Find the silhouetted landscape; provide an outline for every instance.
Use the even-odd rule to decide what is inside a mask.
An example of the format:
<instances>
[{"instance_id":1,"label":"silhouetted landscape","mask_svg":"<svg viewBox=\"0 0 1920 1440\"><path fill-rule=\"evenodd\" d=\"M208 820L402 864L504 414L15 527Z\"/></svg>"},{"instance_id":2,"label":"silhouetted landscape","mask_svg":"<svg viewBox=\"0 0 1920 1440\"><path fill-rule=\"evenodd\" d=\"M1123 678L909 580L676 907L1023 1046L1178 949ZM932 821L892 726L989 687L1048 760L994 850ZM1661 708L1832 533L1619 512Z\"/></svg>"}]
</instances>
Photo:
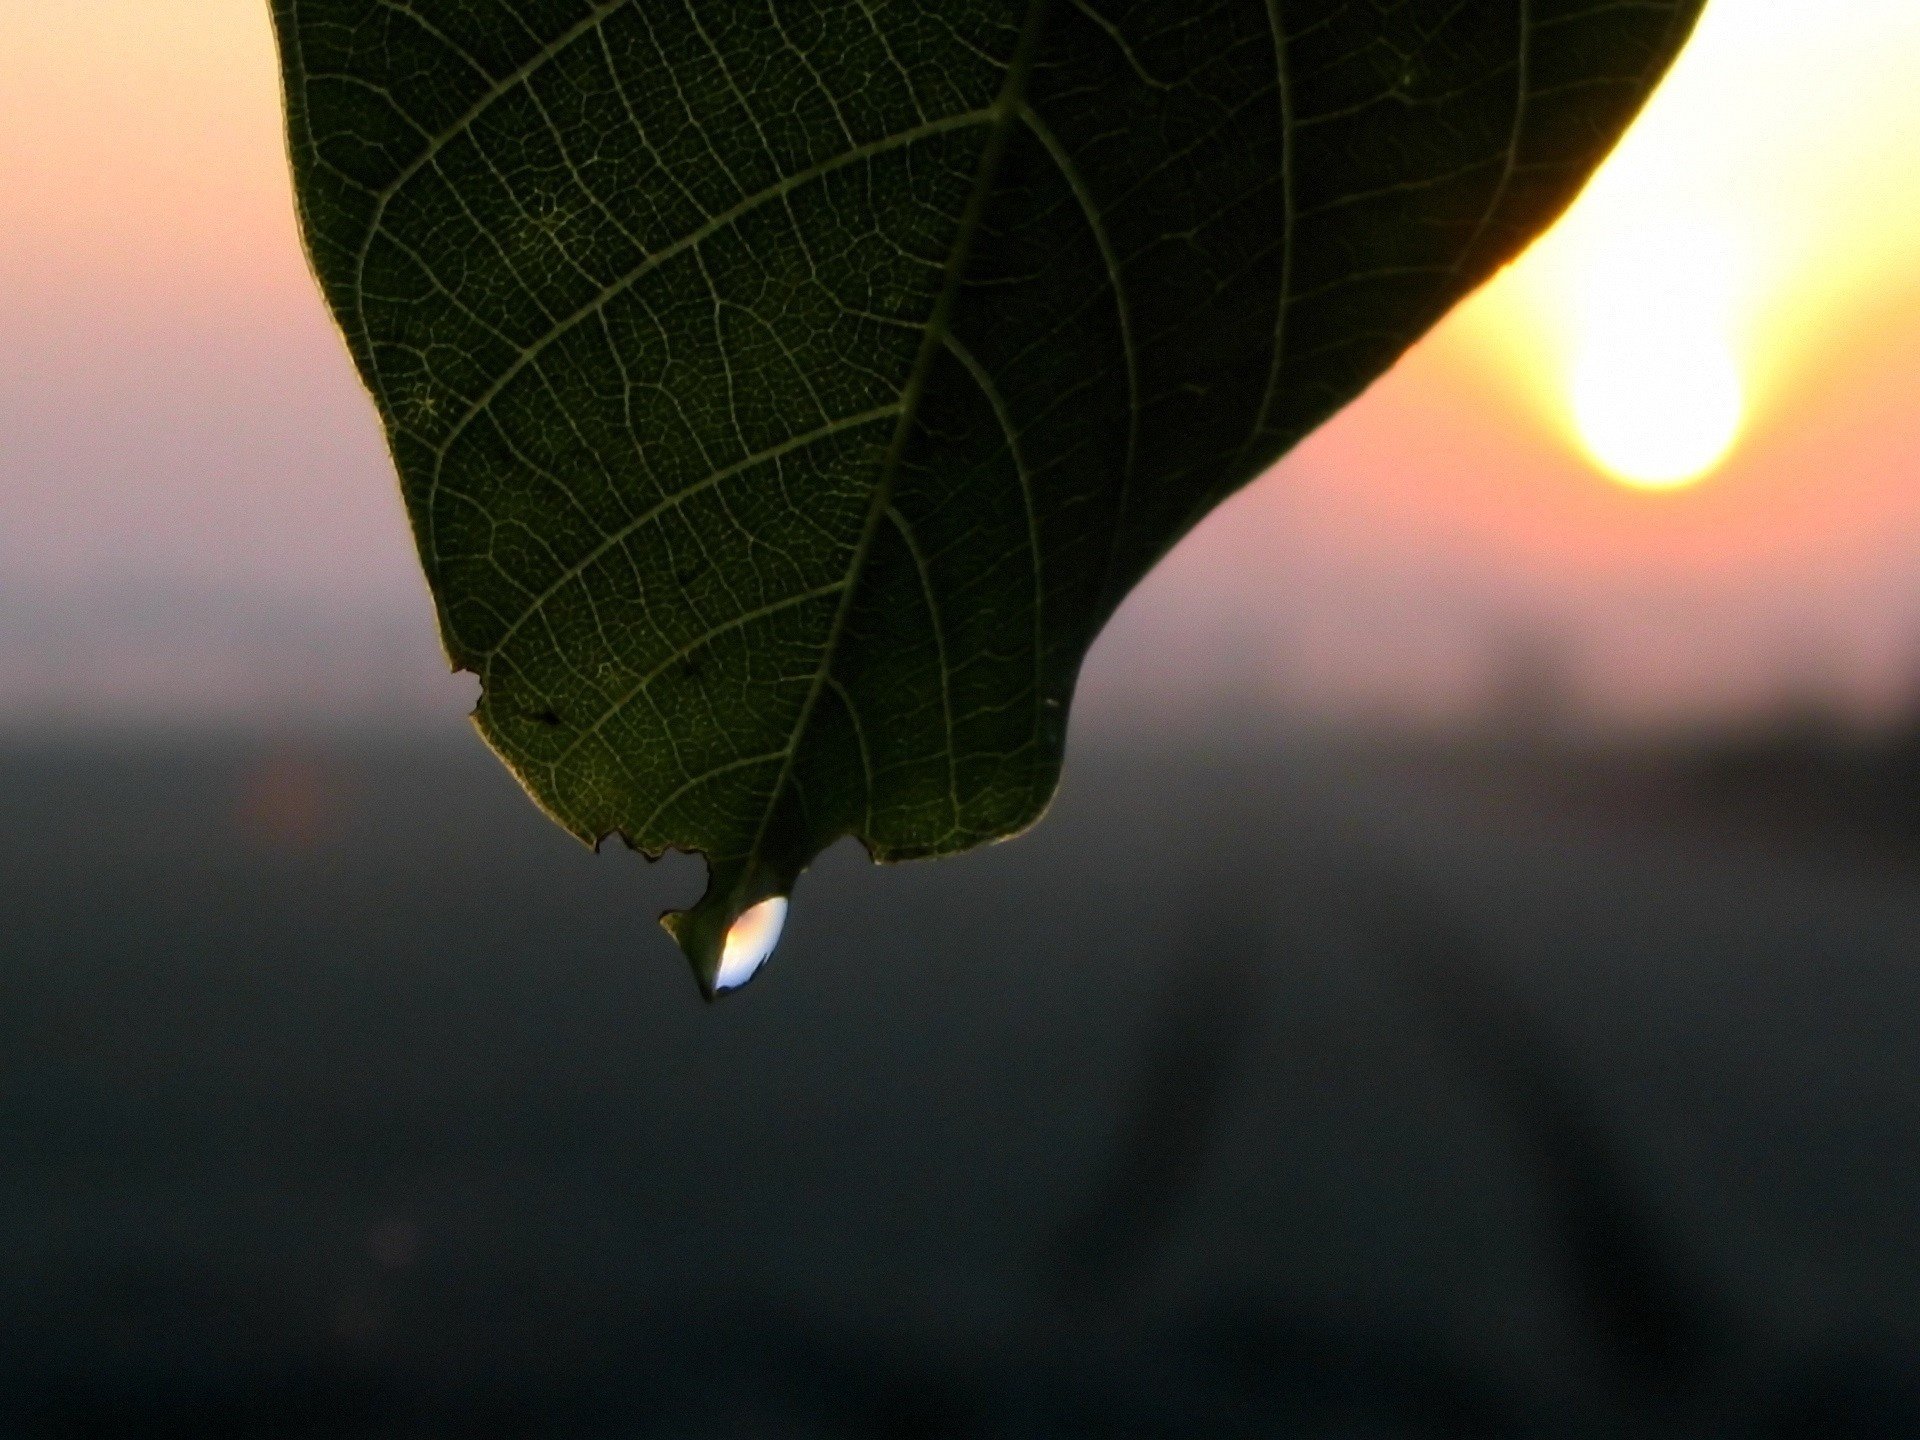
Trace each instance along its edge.
<instances>
[{"instance_id":1,"label":"silhouetted landscape","mask_svg":"<svg viewBox=\"0 0 1920 1440\"><path fill-rule=\"evenodd\" d=\"M534 811L474 741L397 735L13 736L0 759L0 864L6 903L0 1126L5 1135L0 1432L24 1436L1525 1435L1901 1436L1920 1433L1920 1083L1912 1028L1920 1007L1920 861L1878 819L1910 752L1772 739L1596 759L1318 741L1254 731L1176 745L1082 743L1054 817L1033 835L953 863L878 873L844 847L804 880L782 952L748 992L708 1009L652 916L697 887L694 863L586 854Z\"/></svg>"}]
</instances>

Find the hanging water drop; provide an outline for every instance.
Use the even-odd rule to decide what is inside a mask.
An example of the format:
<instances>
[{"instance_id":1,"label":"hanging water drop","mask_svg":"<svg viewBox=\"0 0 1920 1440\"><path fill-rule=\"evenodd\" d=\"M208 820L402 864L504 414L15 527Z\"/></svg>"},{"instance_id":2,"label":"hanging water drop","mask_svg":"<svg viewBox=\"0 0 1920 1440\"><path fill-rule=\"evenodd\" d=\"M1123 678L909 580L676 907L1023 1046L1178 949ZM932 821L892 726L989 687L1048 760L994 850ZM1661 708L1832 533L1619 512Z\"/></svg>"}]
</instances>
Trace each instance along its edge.
<instances>
[{"instance_id":1,"label":"hanging water drop","mask_svg":"<svg viewBox=\"0 0 1920 1440\"><path fill-rule=\"evenodd\" d=\"M776 896L753 906L737 919L728 932L713 987L716 995L737 989L750 981L772 953L780 940L788 910L788 899Z\"/></svg>"}]
</instances>

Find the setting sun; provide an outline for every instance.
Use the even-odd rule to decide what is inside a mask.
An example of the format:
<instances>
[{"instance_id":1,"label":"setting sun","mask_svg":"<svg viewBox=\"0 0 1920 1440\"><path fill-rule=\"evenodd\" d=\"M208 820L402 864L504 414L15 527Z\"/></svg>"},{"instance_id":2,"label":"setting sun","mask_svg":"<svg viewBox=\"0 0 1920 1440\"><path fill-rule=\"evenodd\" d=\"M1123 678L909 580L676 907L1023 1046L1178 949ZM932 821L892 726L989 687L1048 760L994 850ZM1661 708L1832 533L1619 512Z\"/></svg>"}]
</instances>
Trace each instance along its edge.
<instances>
[{"instance_id":1,"label":"setting sun","mask_svg":"<svg viewBox=\"0 0 1920 1440\"><path fill-rule=\"evenodd\" d=\"M1597 344L1584 354L1573 376L1573 403L1583 442L1592 459L1622 482L1648 489L1677 488L1702 478L1718 465L1732 447L1741 417L1741 384L1731 352L1709 334L1680 333L1669 347L1643 350L1637 341L1633 344Z\"/></svg>"},{"instance_id":2,"label":"setting sun","mask_svg":"<svg viewBox=\"0 0 1920 1440\"><path fill-rule=\"evenodd\" d=\"M1625 483L1649 489L1674 488L1703 478L1726 456L1736 440L1743 409L1743 384L1735 348L1729 289L1730 259L1723 237L1648 223L1636 234L1620 234L1581 260L1569 382L1573 416L1584 451L1606 472Z\"/></svg>"},{"instance_id":3,"label":"setting sun","mask_svg":"<svg viewBox=\"0 0 1920 1440\"><path fill-rule=\"evenodd\" d=\"M1522 391L1529 409L1602 474L1636 488L1668 491L1708 478L1742 452L1748 432L1767 426L1785 396L1821 372L1821 360L1910 280L1911 257L1920 247L1920 174L1910 161L1920 137L1920 93L1910 83L1912 57L1920 51L1920 7L1907 0L1854 0L1846 6L1810 6L1795 0L1711 0L1694 39L1627 138L1558 227L1466 307L1454 331L1472 353L1469 363Z\"/></svg>"}]
</instances>

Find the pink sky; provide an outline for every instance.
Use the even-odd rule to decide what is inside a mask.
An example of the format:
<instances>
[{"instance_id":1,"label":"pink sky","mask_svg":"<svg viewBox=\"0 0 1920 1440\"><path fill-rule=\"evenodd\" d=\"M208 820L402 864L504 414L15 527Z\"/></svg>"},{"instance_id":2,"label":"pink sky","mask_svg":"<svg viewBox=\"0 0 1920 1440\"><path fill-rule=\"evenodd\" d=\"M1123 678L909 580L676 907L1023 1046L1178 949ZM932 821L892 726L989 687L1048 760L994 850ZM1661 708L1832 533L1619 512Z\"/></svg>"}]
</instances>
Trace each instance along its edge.
<instances>
[{"instance_id":1,"label":"pink sky","mask_svg":"<svg viewBox=\"0 0 1920 1440\"><path fill-rule=\"evenodd\" d=\"M1519 400L1492 360L1456 335L1440 335L1194 536L1135 596L1093 656L1084 715L1095 726L1206 710L1228 689L1334 713L1449 714L1473 706L1502 647L1547 638L1564 647L1581 695L1601 712L1644 719L1739 714L1815 689L1862 707L1884 707L1920 676L1920 305L1920 285L1891 291L1824 351L1816 373L1770 405L1723 473L1685 493L1650 496L1608 482ZM376 424L308 278L292 225L264 5L260 0L93 0L0 8L0 606L15 614L84 611L102 661L0 684L75 688L68 705L121 703L99 676L130 654L195 653L190 621L131 614L117 636L116 597L188 590L227 606L272 605L325 622L385 624L431 667L430 618Z\"/></svg>"}]
</instances>

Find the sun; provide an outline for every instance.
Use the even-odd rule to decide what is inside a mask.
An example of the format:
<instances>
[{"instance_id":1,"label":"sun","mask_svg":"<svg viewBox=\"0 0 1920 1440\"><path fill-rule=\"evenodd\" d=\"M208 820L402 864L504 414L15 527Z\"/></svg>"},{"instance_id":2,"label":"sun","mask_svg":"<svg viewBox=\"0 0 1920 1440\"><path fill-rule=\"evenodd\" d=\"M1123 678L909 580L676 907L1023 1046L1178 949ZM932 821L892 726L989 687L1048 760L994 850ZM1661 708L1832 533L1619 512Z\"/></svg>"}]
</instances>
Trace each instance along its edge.
<instances>
[{"instance_id":1,"label":"sun","mask_svg":"<svg viewBox=\"0 0 1920 1440\"><path fill-rule=\"evenodd\" d=\"M1572 400L1581 441L1590 458L1611 476L1633 487L1656 490L1681 488L1707 477L1727 457L1738 435L1744 399L1732 350L1709 335L1673 336L1663 345L1594 345L1575 365Z\"/></svg>"},{"instance_id":2,"label":"sun","mask_svg":"<svg viewBox=\"0 0 1920 1440\"><path fill-rule=\"evenodd\" d=\"M1765 445L1791 392L1822 377L1826 358L1912 293L1920 245L1920 102L1920 4L1913 0L1853 0L1830 6L1795 0L1709 0L1697 31L1643 114L1556 228L1468 305L1452 332L1466 339L1465 364L1503 390L1602 476L1639 489L1672 491L1739 468L1738 451Z\"/></svg>"},{"instance_id":3,"label":"sun","mask_svg":"<svg viewBox=\"0 0 1920 1440\"><path fill-rule=\"evenodd\" d=\"M1602 470L1630 486L1671 490L1700 480L1717 468L1734 446L1744 416L1744 394L1727 283L1734 265L1725 238L1705 230L1655 222L1609 238L1581 267L1572 336L1569 393L1573 422L1583 449Z\"/></svg>"}]
</instances>

